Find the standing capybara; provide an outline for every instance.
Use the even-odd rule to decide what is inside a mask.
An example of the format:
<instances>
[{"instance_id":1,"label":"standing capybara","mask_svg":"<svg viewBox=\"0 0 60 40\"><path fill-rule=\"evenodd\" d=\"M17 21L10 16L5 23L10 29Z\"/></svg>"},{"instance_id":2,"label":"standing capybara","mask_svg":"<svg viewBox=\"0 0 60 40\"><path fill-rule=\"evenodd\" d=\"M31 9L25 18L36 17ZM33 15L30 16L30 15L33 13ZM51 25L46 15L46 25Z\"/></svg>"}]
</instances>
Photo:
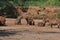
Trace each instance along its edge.
<instances>
[{"instance_id":1,"label":"standing capybara","mask_svg":"<svg viewBox=\"0 0 60 40\"><path fill-rule=\"evenodd\" d=\"M56 20L50 20L50 25L52 29L53 26L57 26L59 29L59 25L60 25L58 21L59 20L54 19Z\"/></svg>"},{"instance_id":2,"label":"standing capybara","mask_svg":"<svg viewBox=\"0 0 60 40\"><path fill-rule=\"evenodd\" d=\"M0 16L0 25L5 25L6 20L4 16Z\"/></svg>"}]
</instances>

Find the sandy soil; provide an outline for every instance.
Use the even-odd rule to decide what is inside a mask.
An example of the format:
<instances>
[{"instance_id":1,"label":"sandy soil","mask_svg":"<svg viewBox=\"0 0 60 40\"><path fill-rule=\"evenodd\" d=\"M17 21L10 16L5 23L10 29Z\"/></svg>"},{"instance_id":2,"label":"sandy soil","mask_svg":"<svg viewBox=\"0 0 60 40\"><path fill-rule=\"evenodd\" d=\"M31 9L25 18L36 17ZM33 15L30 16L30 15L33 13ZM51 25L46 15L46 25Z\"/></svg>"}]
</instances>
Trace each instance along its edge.
<instances>
[{"instance_id":1,"label":"sandy soil","mask_svg":"<svg viewBox=\"0 0 60 40\"><path fill-rule=\"evenodd\" d=\"M39 27L36 25L34 26L26 25L25 22L21 22L25 24L20 25L16 25L14 24L16 19L7 19L7 23L6 21L7 26L0 26L0 40L60 40L60 27L59 29L56 27L51 28L49 27ZM37 19L36 21L38 21Z\"/></svg>"}]
</instances>

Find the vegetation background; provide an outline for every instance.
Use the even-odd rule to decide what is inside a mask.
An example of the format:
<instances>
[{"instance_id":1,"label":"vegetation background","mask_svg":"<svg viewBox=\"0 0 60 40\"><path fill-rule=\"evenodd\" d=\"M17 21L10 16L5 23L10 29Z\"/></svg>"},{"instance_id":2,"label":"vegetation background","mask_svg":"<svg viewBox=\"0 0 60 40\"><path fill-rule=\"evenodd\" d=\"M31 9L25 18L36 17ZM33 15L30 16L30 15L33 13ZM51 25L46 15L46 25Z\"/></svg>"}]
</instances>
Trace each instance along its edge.
<instances>
[{"instance_id":1,"label":"vegetation background","mask_svg":"<svg viewBox=\"0 0 60 40\"><path fill-rule=\"evenodd\" d=\"M37 6L44 7L49 5L49 4L53 6L60 6L60 0L0 0L0 10L3 9L4 9L4 8L7 4L10 8L11 10L11 8L17 6L15 5L24 6ZM17 16L18 14L6 13L4 13L5 16L10 17L13 15ZM11 14L12 14L12 15L11 16ZM58 16L59 16L59 15L58 14Z\"/></svg>"}]
</instances>

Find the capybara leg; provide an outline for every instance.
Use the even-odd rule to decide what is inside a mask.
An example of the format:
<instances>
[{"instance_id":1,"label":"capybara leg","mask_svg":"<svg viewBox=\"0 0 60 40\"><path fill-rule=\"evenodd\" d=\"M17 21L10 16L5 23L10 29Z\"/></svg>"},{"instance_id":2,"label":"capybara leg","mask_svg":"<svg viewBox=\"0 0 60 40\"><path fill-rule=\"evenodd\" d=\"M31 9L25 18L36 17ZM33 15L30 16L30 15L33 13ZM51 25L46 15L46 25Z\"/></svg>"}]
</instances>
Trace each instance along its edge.
<instances>
[{"instance_id":1,"label":"capybara leg","mask_svg":"<svg viewBox=\"0 0 60 40\"><path fill-rule=\"evenodd\" d=\"M35 25L35 22L33 21L32 25Z\"/></svg>"},{"instance_id":2,"label":"capybara leg","mask_svg":"<svg viewBox=\"0 0 60 40\"><path fill-rule=\"evenodd\" d=\"M29 25L32 25L32 22L30 20Z\"/></svg>"},{"instance_id":3,"label":"capybara leg","mask_svg":"<svg viewBox=\"0 0 60 40\"><path fill-rule=\"evenodd\" d=\"M54 24L51 24L51 29L53 25Z\"/></svg>"},{"instance_id":4,"label":"capybara leg","mask_svg":"<svg viewBox=\"0 0 60 40\"><path fill-rule=\"evenodd\" d=\"M16 22L16 24L21 24L21 19L17 19Z\"/></svg>"},{"instance_id":5,"label":"capybara leg","mask_svg":"<svg viewBox=\"0 0 60 40\"><path fill-rule=\"evenodd\" d=\"M60 26L60 24L58 24L58 29Z\"/></svg>"}]
</instances>

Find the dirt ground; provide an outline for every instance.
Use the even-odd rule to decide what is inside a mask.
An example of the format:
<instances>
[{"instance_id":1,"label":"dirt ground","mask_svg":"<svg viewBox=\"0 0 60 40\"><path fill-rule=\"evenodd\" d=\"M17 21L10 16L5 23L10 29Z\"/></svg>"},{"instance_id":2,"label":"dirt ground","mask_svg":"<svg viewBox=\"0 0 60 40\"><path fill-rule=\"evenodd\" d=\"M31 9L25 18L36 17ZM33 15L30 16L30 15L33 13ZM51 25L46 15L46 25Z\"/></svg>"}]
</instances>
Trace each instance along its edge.
<instances>
[{"instance_id":1,"label":"dirt ground","mask_svg":"<svg viewBox=\"0 0 60 40\"><path fill-rule=\"evenodd\" d=\"M6 21L7 19L6 24L8 26L0 26L0 40L60 40L60 27L59 29L56 27L50 28L52 27L39 27L36 25L34 26L26 25L26 22L22 20L22 23L24 24L20 25L15 25L15 20L17 19L8 19L7 17ZM39 20L34 20L37 22Z\"/></svg>"}]
</instances>

